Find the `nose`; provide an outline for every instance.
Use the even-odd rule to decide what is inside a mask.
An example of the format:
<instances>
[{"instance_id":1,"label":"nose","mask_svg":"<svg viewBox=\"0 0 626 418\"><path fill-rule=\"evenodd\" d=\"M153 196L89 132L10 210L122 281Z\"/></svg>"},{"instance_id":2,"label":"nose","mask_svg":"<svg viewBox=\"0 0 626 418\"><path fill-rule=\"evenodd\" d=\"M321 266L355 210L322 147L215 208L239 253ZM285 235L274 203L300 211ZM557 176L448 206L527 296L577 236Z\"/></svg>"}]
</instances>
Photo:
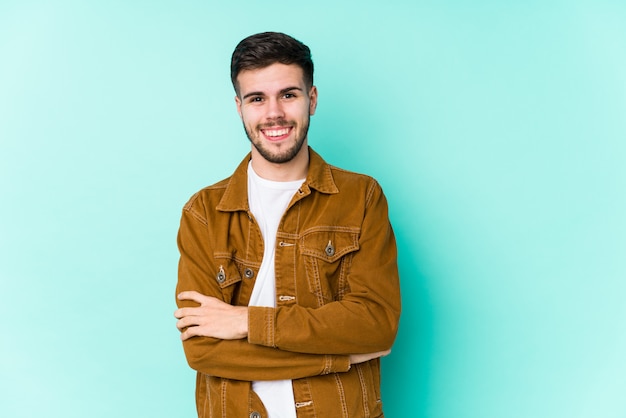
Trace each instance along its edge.
<instances>
[{"instance_id":1,"label":"nose","mask_svg":"<svg viewBox=\"0 0 626 418\"><path fill-rule=\"evenodd\" d=\"M284 111L281 103L279 99L275 98L271 98L268 100L267 115L267 119L277 119L284 118Z\"/></svg>"}]
</instances>

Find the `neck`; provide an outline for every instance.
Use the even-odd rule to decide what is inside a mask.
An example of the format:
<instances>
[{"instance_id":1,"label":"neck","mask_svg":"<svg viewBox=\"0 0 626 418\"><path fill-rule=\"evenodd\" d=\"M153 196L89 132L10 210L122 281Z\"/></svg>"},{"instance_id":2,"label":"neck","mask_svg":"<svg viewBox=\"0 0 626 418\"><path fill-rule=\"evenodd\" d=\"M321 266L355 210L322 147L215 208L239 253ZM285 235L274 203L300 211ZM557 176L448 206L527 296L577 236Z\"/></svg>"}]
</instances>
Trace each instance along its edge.
<instances>
[{"instance_id":1,"label":"neck","mask_svg":"<svg viewBox=\"0 0 626 418\"><path fill-rule=\"evenodd\" d=\"M275 181L292 181L306 178L308 170L309 158L309 152L306 142L295 157L291 160L285 163L272 163L264 159L256 150L254 146L252 148L252 158L251 162L254 170L259 176L265 179Z\"/></svg>"}]
</instances>

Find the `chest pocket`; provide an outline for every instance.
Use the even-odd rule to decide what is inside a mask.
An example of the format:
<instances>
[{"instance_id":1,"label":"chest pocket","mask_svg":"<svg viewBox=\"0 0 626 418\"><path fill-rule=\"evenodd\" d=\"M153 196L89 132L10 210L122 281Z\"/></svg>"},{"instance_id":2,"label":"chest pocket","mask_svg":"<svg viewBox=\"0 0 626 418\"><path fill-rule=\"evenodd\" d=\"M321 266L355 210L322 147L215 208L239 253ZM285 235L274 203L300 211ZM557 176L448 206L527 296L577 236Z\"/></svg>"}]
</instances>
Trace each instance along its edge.
<instances>
[{"instance_id":1,"label":"chest pocket","mask_svg":"<svg viewBox=\"0 0 626 418\"><path fill-rule=\"evenodd\" d=\"M330 227L326 230L317 230L303 235L300 240L300 251L304 261L309 291L317 297L318 307L329 302L342 299L345 293L349 291L348 276L350 269L353 254L360 248L358 243L359 231L355 229L339 229Z\"/></svg>"},{"instance_id":2,"label":"chest pocket","mask_svg":"<svg viewBox=\"0 0 626 418\"><path fill-rule=\"evenodd\" d=\"M237 291L242 280L241 272L237 262L233 259L231 254L225 253L215 253L214 256L216 263L216 270L212 280L215 280L217 284L220 288L223 296L222 297L224 301L230 303L233 301L233 297L236 291Z\"/></svg>"}]
</instances>

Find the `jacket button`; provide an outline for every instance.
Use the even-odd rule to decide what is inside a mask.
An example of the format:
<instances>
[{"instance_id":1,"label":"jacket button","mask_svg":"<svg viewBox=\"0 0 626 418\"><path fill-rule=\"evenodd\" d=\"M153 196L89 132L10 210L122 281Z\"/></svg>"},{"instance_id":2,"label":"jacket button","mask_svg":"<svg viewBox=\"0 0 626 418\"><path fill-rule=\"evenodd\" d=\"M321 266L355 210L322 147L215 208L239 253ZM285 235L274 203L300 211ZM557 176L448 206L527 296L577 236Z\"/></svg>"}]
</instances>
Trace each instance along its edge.
<instances>
[{"instance_id":1,"label":"jacket button","mask_svg":"<svg viewBox=\"0 0 626 418\"><path fill-rule=\"evenodd\" d=\"M325 249L325 253L329 256L332 257L335 253L335 249L331 242L332 241L329 241Z\"/></svg>"},{"instance_id":2,"label":"jacket button","mask_svg":"<svg viewBox=\"0 0 626 418\"><path fill-rule=\"evenodd\" d=\"M218 273L217 274L216 279L218 283L224 283L226 279L226 275L223 269L223 267L220 267L220 269Z\"/></svg>"},{"instance_id":3,"label":"jacket button","mask_svg":"<svg viewBox=\"0 0 626 418\"><path fill-rule=\"evenodd\" d=\"M261 414L259 412L255 411L250 414L250 418L261 418Z\"/></svg>"},{"instance_id":4,"label":"jacket button","mask_svg":"<svg viewBox=\"0 0 626 418\"><path fill-rule=\"evenodd\" d=\"M250 268L246 268L244 272L245 277L249 279L250 279L254 277L254 271L251 269Z\"/></svg>"}]
</instances>

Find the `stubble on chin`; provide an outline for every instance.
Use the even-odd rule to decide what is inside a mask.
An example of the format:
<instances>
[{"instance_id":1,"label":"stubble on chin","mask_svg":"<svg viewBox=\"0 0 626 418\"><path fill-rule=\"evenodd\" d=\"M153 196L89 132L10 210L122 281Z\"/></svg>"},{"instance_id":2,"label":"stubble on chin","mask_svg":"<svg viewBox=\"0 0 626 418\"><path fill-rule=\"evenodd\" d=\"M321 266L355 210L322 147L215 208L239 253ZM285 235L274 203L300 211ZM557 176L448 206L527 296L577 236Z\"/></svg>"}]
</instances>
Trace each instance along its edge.
<instances>
[{"instance_id":1,"label":"stubble on chin","mask_svg":"<svg viewBox=\"0 0 626 418\"><path fill-rule=\"evenodd\" d=\"M302 139L283 151L284 152L273 152L263 147L263 145L255 142L251 141L253 145L262 157L269 162L276 164L286 163L292 160L300 151L304 143L304 139Z\"/></svg>"},{"instance_id":2,"label":"stubble on chin","mask_svg":"<svg viewBox=\"0 0 626 418\"><path fill-rule=\"evenodd\" d=\"M306 140L308 133L309 124L307 123L304 130L301 132L301 136L297 138L296 142L286 148L281 152L273 152L265 147L261 139L260 127L257 128L258 136L253 136L244 123L244 129L247 137L258 152L263 158L269 162L276 164L281 164L289 162L297 156ZM287 124L286 122L273 124L273 126L283 126Z\"/></svg>"}]
</instances>

